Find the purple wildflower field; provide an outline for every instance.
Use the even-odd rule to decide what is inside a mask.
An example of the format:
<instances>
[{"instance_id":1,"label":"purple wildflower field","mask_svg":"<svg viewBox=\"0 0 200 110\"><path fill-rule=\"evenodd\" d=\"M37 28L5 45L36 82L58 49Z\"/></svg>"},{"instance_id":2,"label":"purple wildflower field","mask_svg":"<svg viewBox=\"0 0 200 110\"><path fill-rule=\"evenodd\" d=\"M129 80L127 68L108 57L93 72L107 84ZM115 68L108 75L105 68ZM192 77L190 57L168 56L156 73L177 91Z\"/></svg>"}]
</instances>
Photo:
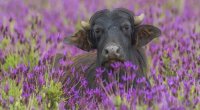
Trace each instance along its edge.
<instances>
[{"instance_id":1,"label":"purple wildflower field","mask_svg":"<svg viewBox=\"0 0 200 110\"><path fill-rule=\"evenodd\" d=\"M200 17L199 0L107 0L0 0L0 91L0 110L49 110L66 110L70 109L75 110L92 110L96 109L105 110L142 110L146 109L151 110L200 110ZM141 13L145 13L143 24L151 24L160 28L162 32L162 36L154 40L145 47L148 61L148 70L147 75L151 83L151 87L137 88L126 88L133 81L135 77L133 72L128 70L137 69L137 65L132 64L128 61L123 64L119 63L111 64L116 69L108 73L110 82L104 86L101 76L104 70L103 68L97 68L96 73L96 81L100 86L93 89L87 88L87 80L79 73L75 72L74 68L68 66L73 63L70 57L79 55L86 52L63 42L64 38L73 35L77 30L81 28L80 24L81 20L88 20L94 12L104 8L112 9L119 7L123 7L133 11L137 15ZM53 67L56 53L61 53L66 56L60 62L64 68L57 69ZM123 76L124 83L119 83L113 75L119 73L119 68L126 68L126 76ZM60 80L66 72L66 68L71 71L65 84L61 84ZM145 78L137 79L138 83L145 83ZM87 67L82 67L81 73L84 73Z\"/></svg>"}]
</instances>

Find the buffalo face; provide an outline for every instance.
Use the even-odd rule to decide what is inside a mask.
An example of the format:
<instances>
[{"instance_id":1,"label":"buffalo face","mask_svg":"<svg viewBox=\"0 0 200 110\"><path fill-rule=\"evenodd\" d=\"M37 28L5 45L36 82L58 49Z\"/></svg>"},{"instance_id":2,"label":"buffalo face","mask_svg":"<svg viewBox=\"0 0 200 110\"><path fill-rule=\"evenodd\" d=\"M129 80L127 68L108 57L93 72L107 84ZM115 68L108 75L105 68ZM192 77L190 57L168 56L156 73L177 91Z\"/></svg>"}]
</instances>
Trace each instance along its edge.
<instances>
[{"instance_id":1,"label":"buffalo face","mask_svg":"<svg viewBox=\"0 0 200 110\"><path fill-rule=\"evenodd\" d=\"M73 44L74 44L79 48L88 51L95 49L97 50L97 65L106 67L110 65L110 63L117 61L124 62L122 61L128 60L132 61L136 50L141 47L145 45L149 42L154 38L160 36L160 32L161 33L159 29L151 25L140 25L144 17L143 13L141 16L136 16L130 11L126 9L121 8L110 11L106 9L107 10L102 10L95 13L91 18L89 22L90 23L84 22L82 22L83 29L78 31L74 36L67 38L68 44L69 42Z\"/></svg>"},{"instance_id":2,"label":"buffalo face","mask_svg":"<svg viewBox=\"0 0 200 110\"><path fill-rule=\"evenodd\" d=\"M130 22L130 18L129 14L126 13L121 11L122 10L115 10L111 12L107 10L104 10L100 13L102 14L98 13L94 15L93 16L90 21L91 29L91 33L90 31L91 37L91 42L95 45L93 45L97 50L97 64L100 66L104 66L111 63L115 61L118 61L129 60L129 52L128 52L131 48L132 47L131 42L131 36L133 33L132 22Z\"/></svg>"}]
</instances>

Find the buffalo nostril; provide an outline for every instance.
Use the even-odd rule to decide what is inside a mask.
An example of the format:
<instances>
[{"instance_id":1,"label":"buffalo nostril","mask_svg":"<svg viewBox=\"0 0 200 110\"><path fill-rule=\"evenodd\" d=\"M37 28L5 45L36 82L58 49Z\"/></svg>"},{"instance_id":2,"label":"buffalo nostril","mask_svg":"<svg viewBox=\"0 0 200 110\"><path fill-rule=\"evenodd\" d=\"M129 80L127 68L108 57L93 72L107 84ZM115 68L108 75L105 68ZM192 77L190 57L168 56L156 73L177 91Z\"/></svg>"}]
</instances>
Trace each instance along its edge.
<instances>
[{"instance_id":1,"label":"buffalo nostril","mask_svg":"<svg viewBox=\"0 0 200 110\"><path fill-rule=\"evenodd\" d=\"M105 54L107 55L109 53L108 49L105 49Z\"/></svg>"},{"instance_id":2,"label":"buffalo nostril","mask_svg":"<svg viewBox=\"0 0 200 110\"><path fill-rule=\"evenodd\" d=\"M109 50L105 48L103 51L103 56L107 58L109 54Z\"/></svg>"},{"instance_id":3,"label":"buffalo nostril","mask_svg":"<svg viewBox=\"0 0 200 110\"><path fill-rule=\"evenodd\" d=\"M120 52L120 48L117 48L116 53L119 54Z\"/></svg>"},{"instance_id":4,"label":"buffalo nostril","mask_svg":"<svg viewBox=\"0 0 200 110\"><path fill-rule=\"evenodd\" d=\"M116 53L117 57L120 57L120 48L117 48Z\"/></svg>"}]
</instances>

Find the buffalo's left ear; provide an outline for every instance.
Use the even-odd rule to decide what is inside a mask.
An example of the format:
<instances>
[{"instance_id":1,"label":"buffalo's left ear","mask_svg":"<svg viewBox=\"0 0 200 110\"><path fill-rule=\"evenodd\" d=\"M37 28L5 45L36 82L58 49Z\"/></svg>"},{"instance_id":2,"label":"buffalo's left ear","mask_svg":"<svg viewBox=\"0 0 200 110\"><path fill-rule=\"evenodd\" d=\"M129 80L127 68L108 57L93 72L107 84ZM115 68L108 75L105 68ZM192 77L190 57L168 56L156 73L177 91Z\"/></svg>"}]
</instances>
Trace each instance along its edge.
<instances>
[{"instance_id":1,"label":"buffalo's left ear","mask_svg":"<svg viewBox=\"0 0 200 110\"><path fill-rule=\"evenodd\" d=\"M93 46L89 38L90 30L89 24L83 21L82 23L81 21L82 29L78 30L74 35L67 37L64 39L64 43L74 45L79 48L85 51L89 51L93 49Z\"/></svg>"},{"instance_id":2,"label":"buffalo's left ear","mask_svg":"<svg viewBox=\"0 0 200 110\"><path fill-rule=\"evenodd\" d=\"M139 25L135 27L135 32L134 36L135 34L134 39L135 37L134 41L136 46L140 46L140 47L145 45L155 38L160 36L161 34L161 33L160 29L154 26L150 25Z\"/></svg>"},{"instance_id":3,"label":"buffalo's left ear","mask_svg":"<svg viewBox=\"0 0 200 110\"><path fill-rule=\"evenodd\" d=\"M73 35L65 38L64 41L64 43L74 45L80 49L84 50L85 51L89 51L93 49L92 46L92 44L89 39L89 34L88 30L80 29L82 30L80 30Z\"/></svg>"}]
</instances>

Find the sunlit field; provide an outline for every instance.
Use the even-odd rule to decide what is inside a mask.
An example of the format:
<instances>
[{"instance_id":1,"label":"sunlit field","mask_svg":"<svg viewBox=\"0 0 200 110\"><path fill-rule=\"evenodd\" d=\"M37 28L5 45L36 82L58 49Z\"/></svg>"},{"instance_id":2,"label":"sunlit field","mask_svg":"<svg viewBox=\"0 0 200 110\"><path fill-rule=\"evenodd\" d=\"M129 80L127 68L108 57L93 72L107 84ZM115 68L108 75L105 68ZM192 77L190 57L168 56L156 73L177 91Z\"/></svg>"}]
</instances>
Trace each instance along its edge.
<instances>
[{"instance_id":1,"label":"sunlit field","mask_svg":"<svg viewBox=\"0 0 200 110\"><path fill-rule=\"evenodd\" d=\"M70 110L92 110L96 109L103 110L194 110L200 110L200 7L200 0L0 0L0 110ZM82 66L81 71L77 72L74 68L70 66L73 62L72 57L83 54L87 52L65 42L64 39L72 35L82 28L80 23L82 20L89 21L89 19L96 11L107 8L112 10L119 7L130 9L136 15L143 13L146 15L142 24L149 24L158 27L162 32L161 36L155 39L144 47L147 57L148 64L147 75L152 87L136 88L127 88L127 85L135 78L134 73L129 70L137 69L137 65L129 63L128 61L123 64L117 63L111 64L115 70L109 73L110 82L103 85L102 75L104 68L97 68L96 73L96 82L100 85L95 88L88 88L88 82L84 76L87 65ZM124 83L119 83L114 74L119 74L119 68L125 68L127 71L127 75L123 77ZM53 67L58 53L65 55L60 61L61 66L57 68ZM145 78L135 79L139 83L145 83ZM64 75L67 78L64 84L60 82Z\"/></svg>"}]
</instances>

